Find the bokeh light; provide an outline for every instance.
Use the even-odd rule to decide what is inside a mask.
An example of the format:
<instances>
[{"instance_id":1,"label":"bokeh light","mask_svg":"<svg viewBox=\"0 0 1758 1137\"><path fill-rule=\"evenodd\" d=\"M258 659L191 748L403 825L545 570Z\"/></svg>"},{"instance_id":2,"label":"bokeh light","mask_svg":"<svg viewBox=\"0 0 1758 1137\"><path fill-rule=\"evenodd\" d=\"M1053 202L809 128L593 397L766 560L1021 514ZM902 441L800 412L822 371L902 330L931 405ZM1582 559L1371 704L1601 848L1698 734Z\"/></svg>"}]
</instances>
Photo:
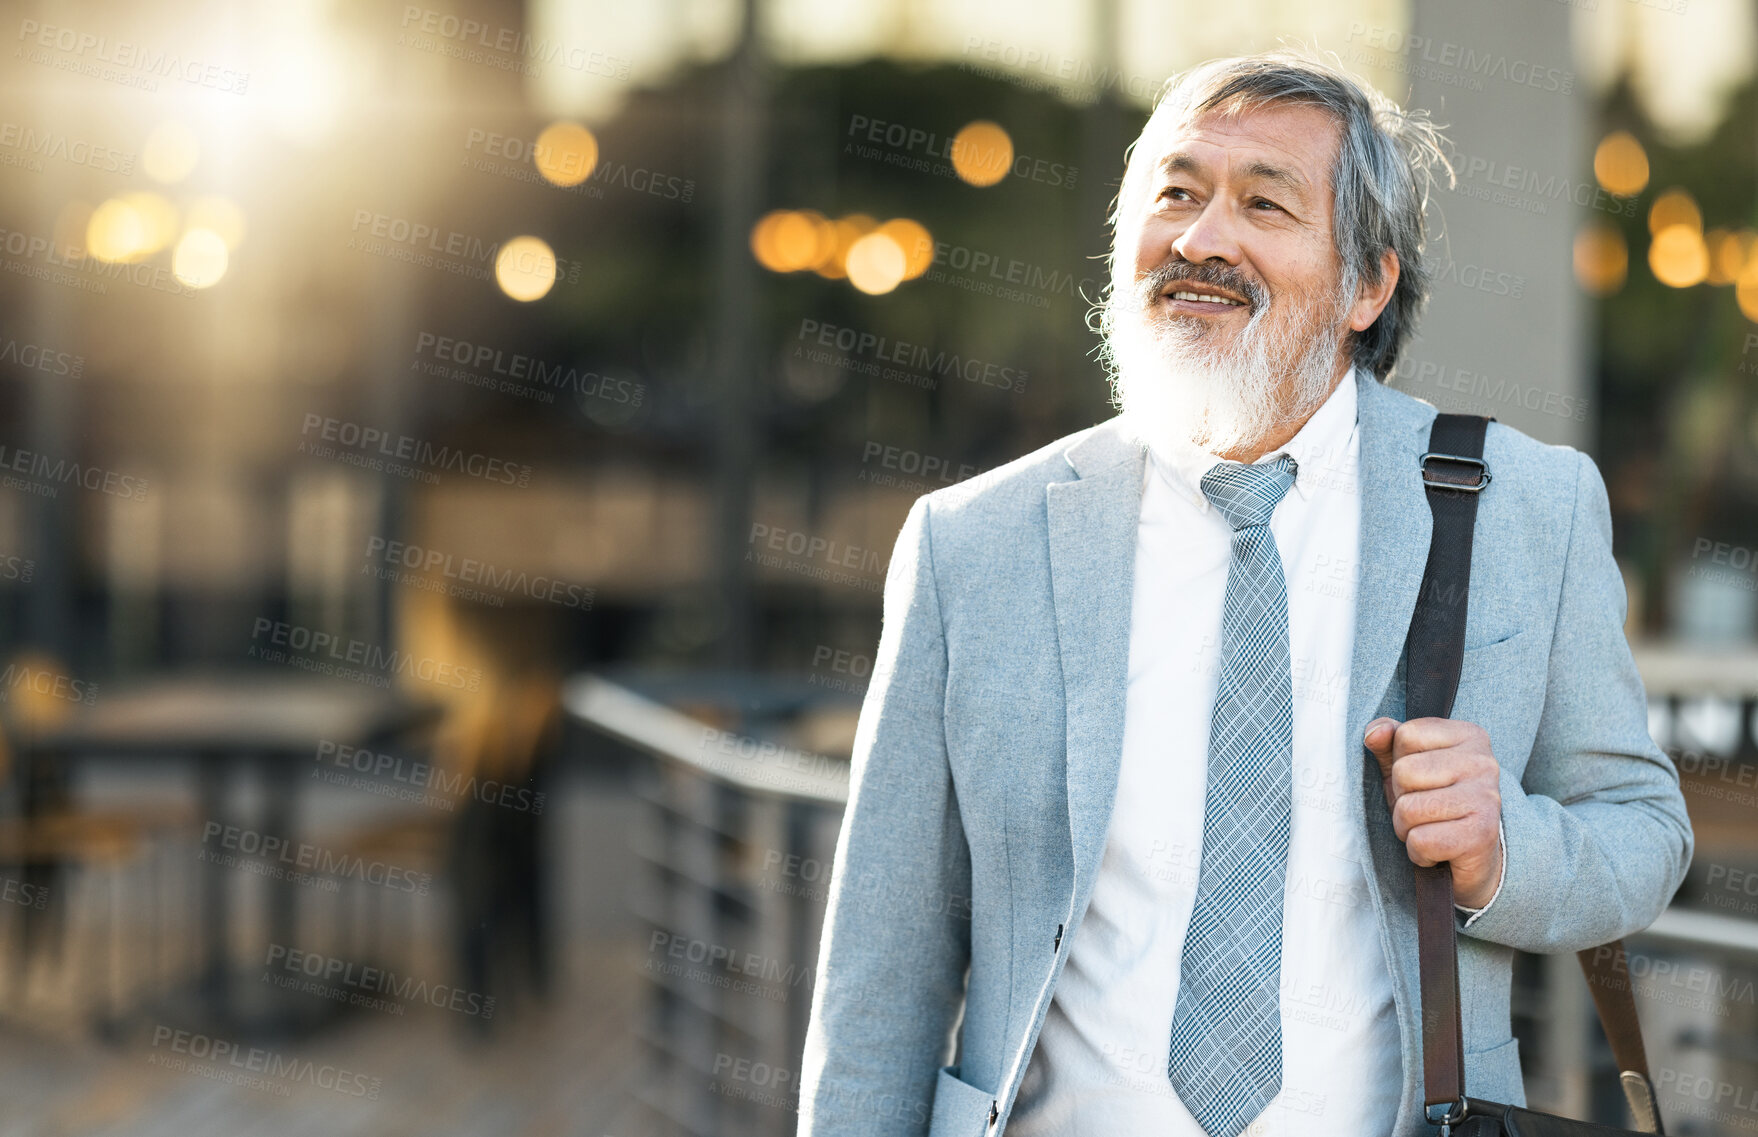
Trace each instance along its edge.
<instances>
[{"instance_id":1,"label":"bokeh light","mask_svg":"<svg viewBox=\"0 0 1758 1137\"><path fill-rule=\"evenodd\" d=\"M1005 129L990 120L976 120L962 128L954 138L950 154L955 172L966 183L980 187L992 186L1002 180L1011 168L1014 154L1012 141Z\"/></svg>"},{"instance_id":2,"label":"bokeh light","mask_svg":"<svg viewBox=\"0 0 1758 1137\"><path fill-rule=\"evenodd\" d=\"M1740 276L1750 255L1754 235L1751 230L1733 231L1714 229L1704 236L1709 255L1709 267L1706 280L1710 284L1721 286L1733 284Z\"/></svg>"},{"instance_id":3,"label":"bokeh light","mask_svg":"<svg viewBox=\"0 0 1758 1137\"><path fill-rule=\"evenodd\" d=\"M877 231L891 237L905 257L903 280L914 279L923 275L932 264L934 253L932 237L926 227L916 221L906 218L898 218L885 222Z\"/></svg>"},{"instance_id":4,"label":"bokeh light","mask_svg":"<svg viewBox=\"0 0 1758 1137\"><path fill-rule=\"evenodd\" d=\"M1749 321L1758 322L1758 256L1748 258L1736 282L1736 301L1742 313Z\"/></svg>"},{"instance_id":5,"label":"bokeh light","mask_svg":"<svg viewBox=\"0 0 1758 1137\"><path fill-rule=\"evenodd\" d=\"M179 281L192 288L205 289L217 283L226 272L229 262L228 244L220 234L206 228L193 228L186 232L177 244L172 256L172 272Z\"/></svg>"},{"instance_id":6,"label":"bokeh light","mask_svg":"<svg viewBox=\"0 0 1758 1137\"><path fill-rule=\"evenodd\" d=\"M1700 208L1688 191L1675 187L1669 189L1656 198L1650 209L1648 223L1651 234L1657 235L1668 228L1679 224L1702 234L1702 218Z\"/></svg>"},{"instance_id":7,"label":"bokeh light","mask_svg":"<svg viewBox=\"0 0 1758 1137\"><path fill-rule=\"evenodd\" d=\"M818 211L778 209L766 215L752 228L751 245L754 256L764 267L777 272L794 272L813 268L834 250L835 235L831 223Z\"/></svg>"},{"instance_id":8,"label":"bokeh light","mask_svg":"<svg viewBox=\"0 0 1758 1137\"><path fill-rule=\"evenodd\" d=\"M832 244L830 249L812 269L825 279L844 279L847 275L847 258L851 249L860 238L875 230L878 224L875 218L865 214L855 213L835 220L832 224Z\"/></svg>"},{"instance_id":9,"label":"bokeh light","mask_svg":"<svg viewBox=\"0 0 1758 1137\"><path fill-rule=\"evenodd\" d=\"M537 236L521 235L508 240L501 248L496 258L495 274L498 285L508 297L521 302L531 302L542 298L550 292L557 277L557 263L552 248Z\"/></svg>"},{"instance_id":10,"label":"bokeh light","mask_svg":"<svg viewBox=\"0 0 1758 1137\"><path fill-rule=\"evenodd\" d=\"M1617 292L1626 280L1628 268L1628 248L1621 231L1607 222L1594 222L1578 231L1573 244L1573 266L1577 282L1584 291L1596 296L1604 296Z\"/></svg>"},{"instance_id":11,"label":"bokeh light","mask_svg":"<svg viewBox=\"0 0 1758 1137\"><path fill-rule=\"evenodd\" d=\"M876 229L857 239L847 253L845 268L849 281L854 287L867 294L878 295L893 291L905 277L906 259L904 251L890 234Z\"/></svg>"},{"instance_id":12,"label":"bokeh light","mask_svg":"<svg viewBox=\"0 0 1758 1137\"><path fill-rule=\"evenodd\" d=\"M589 178L596 166L599 152L597 140L589 129L575 122L562 121L551 124L538 136L533 151L534 163L541 176L554 185L568 187L580 184Z\"/></svg>"},{"instance_id":13,"label":"bokeh light","mask_svg":"<svg viewBox=\"0 0 1758 1137\"><path fill-rule=\"evenodd\" d=\"M1619 130L1607 135L1596 148L1593 163L1595 175L1602 188L1617 196L1629 197L1640 193L1647 185L1650 174L1648 158L1640 142L1628 132Z\"/></svg>"},{"instance_id":14,"label":"bokeh light","mask_svg":"<svg viewBox=\"0 0 1758 1137\"><path fill-rule=\"evenodd\" d=\"M145 224L145 241L138 254L143 257L148 256L170 246L177 236L180 228L177 208L168 200L158 194L147 192L135 192L123 195L120 200L136 212Z\"/></svg>"},{"instance_id":15,"label":"bokeh light","mask_svg":"<svg viewBox=\"0 0 1758 1137\"><path fill-rule=\"evenodd\" d=\"M923 275L934 261L933 238L924 225L910 218L895 218L880 225L873 216L857 212L832 220L816 210L776 209L762 216L752 228L749 241L754 258L773 272L813 271L827 279L848 279L858 290L875 295L889 292L905 281Z\"/></svg>"},{"instance_id":16,"label":"bokeh light","mask_svg":"<svg viewBox=\"0 0 1758 1137\"><path fill-rule=\"evenodd\" d=\"M108 263L122 263L138 259L146 240L146 222L130 207L116 198L103 201L92 213L86 227L85 246L92 257Z\"/></svg>"},{"instance_id":17,"label":"bokeh light","mask_svg":"<svg viewBox=\"0 0 1758 1137\"><path fill-rule=\"evenodd\" d=\"M1702 282L1707 275L1709 264L1708 251L1701 233L1695 228L1687 224L1680 223L1667 226L1656 234L1649 250L1649 264L1656 278L1669 287L1680 288L1689 287Z\"/></svg>"}]
</instances>

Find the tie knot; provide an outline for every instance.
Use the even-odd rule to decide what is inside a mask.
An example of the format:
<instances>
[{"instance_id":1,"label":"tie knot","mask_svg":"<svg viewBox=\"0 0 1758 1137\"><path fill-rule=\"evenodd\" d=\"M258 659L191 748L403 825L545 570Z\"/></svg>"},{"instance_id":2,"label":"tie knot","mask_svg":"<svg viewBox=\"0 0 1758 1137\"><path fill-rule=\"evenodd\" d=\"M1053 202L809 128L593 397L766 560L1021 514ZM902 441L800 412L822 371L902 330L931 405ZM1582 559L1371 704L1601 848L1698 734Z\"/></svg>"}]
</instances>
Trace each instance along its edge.
<instances>
[{"instance_id":1,"label":"tie knot","mask_svg":"<svg viewBox=\"0 0 1758 1137\"><path fill-rule=\"evenodd\" d=\"M1267 524L1278 504L1293 483L1297 467L1293 458L1285 454L1270 462L1250 465L1233 462L1220 462L1203 476L1200 485L1206 497L1228 521L1236 531L1250 526Z\"/></svg>"}]
</instances>

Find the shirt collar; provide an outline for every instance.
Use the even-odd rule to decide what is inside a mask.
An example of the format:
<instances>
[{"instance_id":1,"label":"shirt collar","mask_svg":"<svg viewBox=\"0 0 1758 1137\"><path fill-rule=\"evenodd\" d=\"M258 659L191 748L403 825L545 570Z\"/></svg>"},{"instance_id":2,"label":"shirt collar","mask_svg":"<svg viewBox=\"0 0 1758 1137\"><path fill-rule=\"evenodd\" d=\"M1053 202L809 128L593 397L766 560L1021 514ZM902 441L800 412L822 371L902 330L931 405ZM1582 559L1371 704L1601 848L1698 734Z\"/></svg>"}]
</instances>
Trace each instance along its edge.
<instances>
[{"instance_id":1,"label":"shirt collar","mask_svg":"<svg viewBox=\"0 0 1758 1137\"><path fill-rule=\"evenodd\" d=\"M1306 501L1323 486L1337 484L1352 451L1357 422L1357 371L1353 367L1291 440L1278 449L1261 456L1256 463L1268 462L1285 453L1295 460L1297 467L1294 490ZM1224 460L1183 438L1157 438L1149 441L1151 464L1176 492L1204 511L1212 507L1200 487L1201 477Z\"/></svg>"}]
</instances>

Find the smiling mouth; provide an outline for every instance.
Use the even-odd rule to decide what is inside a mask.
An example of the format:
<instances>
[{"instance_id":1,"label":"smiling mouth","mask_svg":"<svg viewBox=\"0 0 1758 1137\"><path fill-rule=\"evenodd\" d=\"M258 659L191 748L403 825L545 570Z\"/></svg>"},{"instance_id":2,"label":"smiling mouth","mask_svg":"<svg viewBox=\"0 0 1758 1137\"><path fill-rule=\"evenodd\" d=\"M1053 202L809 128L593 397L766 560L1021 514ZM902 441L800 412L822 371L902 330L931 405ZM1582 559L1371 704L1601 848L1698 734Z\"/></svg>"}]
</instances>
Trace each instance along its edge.
<instances>
[{"instance_id":1,"label":"smiling mouth","mask_svg":"<svg viewBox=\"0 0 1758 1137\"><path fill-rule=\"evenodd\" d=\"M1185 289L1174 289L1161 294L1164 299L1204 305L1216 308L1237 307L1245 307L1245 302L1235 298L1215 293L1201 292Z\"/></svg>"}]
</instances>

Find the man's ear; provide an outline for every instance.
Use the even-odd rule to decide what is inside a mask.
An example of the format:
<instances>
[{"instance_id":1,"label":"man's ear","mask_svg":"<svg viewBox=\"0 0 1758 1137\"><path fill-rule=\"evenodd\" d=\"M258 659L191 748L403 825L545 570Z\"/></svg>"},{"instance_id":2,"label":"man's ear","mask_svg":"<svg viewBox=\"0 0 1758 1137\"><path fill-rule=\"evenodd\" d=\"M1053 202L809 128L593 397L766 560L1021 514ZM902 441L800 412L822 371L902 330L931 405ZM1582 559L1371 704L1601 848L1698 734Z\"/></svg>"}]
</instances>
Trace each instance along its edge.
<instances>
[{"instance_id":1,"label":"man's ear","mask_svg":"<svg viewBox=\"0 0 1758 1137\"><path fill-rule=\"evenodd\" d=\"M1389 246L1382 254L1380 265L1381 270L1379 284L1369 285L1364 281L1358 289L1357 297L1350 310L1347 326L1356 333L1363 332L1372 326L1394 293L1400 274L1400 262L1395 252Z\"/></svg>"}]
</instances>

